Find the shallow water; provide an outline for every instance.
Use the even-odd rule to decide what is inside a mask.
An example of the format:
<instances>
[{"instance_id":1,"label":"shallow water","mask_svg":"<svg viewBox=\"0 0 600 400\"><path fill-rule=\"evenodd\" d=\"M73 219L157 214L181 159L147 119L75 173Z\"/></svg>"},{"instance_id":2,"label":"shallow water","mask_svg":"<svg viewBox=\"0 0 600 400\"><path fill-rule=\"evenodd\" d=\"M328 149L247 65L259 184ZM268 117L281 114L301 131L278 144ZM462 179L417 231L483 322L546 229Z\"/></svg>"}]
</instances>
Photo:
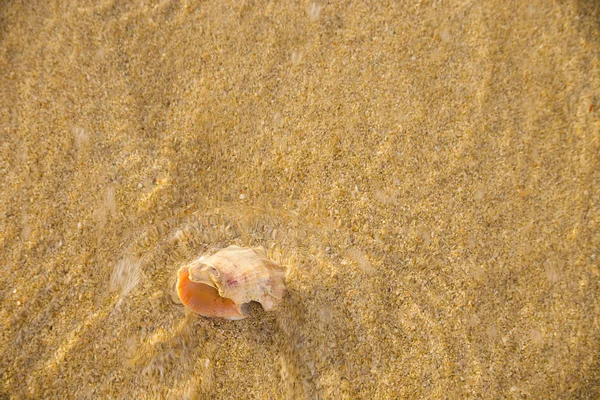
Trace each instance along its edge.
<instances>
[{"instance_id":1,"label":"shallow water","mask_svg":"<svg viewBox=\"0 0 600 400\"><path fill-rule=\"evenodd\" d=\"M239 1L194 3L171 1L122 3L106 1L91 6L86 2L4 3L0 8L0 294L0 398L336 399L441 398L599 398L600 301L600 250L599 14L597 2L497 2L269 3ZM187 312L173 292L178 268L192 259L232 244L265 247L269 257L286 268L287 296L277 310L267 313L254 304L249 318L235 322L204 318Z\"/></svg>"}]
</instances>

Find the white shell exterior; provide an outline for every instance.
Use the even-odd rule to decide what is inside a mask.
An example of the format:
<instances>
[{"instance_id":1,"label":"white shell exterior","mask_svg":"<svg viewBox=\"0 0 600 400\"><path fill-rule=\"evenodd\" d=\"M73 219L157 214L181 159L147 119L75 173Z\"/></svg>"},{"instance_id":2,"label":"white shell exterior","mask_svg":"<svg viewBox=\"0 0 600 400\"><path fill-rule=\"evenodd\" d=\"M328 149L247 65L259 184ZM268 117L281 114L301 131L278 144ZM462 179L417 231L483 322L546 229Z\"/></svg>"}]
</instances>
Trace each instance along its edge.
<instances>
[{"instance_id":1,"label":"white shell exterior","mask_svg":"<svg viewBox=\"0 0 600 400\"><path fill-rule=\"evenodd\" d=\"M237 246L230 246L208 257L201 257L189 265L189 279L194 282L204 283L217 289L220 296L234 301L242 314L246 314L245 305L252 301L258 301L267 312L281 302L286 292L284 281L285 270L274 262L268 259L263 248L244 248Z\"/></svg>"}]
</instances>

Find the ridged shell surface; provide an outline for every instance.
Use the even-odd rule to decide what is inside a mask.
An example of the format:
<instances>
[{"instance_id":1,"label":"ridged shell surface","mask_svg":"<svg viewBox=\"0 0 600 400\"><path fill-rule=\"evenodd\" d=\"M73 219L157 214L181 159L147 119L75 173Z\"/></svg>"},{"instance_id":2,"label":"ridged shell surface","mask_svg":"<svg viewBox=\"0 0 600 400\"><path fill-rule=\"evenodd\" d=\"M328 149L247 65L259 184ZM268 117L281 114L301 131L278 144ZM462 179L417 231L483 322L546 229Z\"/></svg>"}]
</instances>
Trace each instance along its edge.
<instances>
[{"instance_id":1,"label":"ridged shell surface","mask_svg":"<svg viewBox=\"0 0 600 400\"><path fill-rule=\"evenodd\" d=\"M237 246L229 246L208 257L201 257L189 265L189 280L211 286L218 290L220 296L227 299L231 299L238 307L242 315L246 315L244 306L251 301L258 301L267 312L281 302L286 292L284 281L284 269L274 262L267 258L263 248L244 248Z\"/></svg>"}]
</instances>

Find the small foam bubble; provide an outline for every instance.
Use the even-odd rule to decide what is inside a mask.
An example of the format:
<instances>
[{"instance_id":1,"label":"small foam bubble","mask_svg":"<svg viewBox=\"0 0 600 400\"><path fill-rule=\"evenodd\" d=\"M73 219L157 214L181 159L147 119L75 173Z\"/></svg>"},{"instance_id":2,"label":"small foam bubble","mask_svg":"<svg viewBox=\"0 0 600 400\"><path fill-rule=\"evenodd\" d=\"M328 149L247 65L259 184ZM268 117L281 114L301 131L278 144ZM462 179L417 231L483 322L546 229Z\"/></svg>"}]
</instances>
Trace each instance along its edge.
<instances>
[{"instance_id":1,"label":"small foam bubble","mask_svg":"<svg viewBox=\"0 0 600 400\"><path fill-rule=\"evenodd\" d=\"M480 321L479 317L475 314L474 314L469 318L468 323L469 327L473 328L473 327L477 326L480 322Z\"/></svg>"},{"instance_id":2,"label":"small foam bubble","mask_svg":"<svg viewBox=\"0 0 600 400\"><path fill-rule=\"evenodd\" d=\"M74 139L74 143L78 151L82 151L89 143L89 134L83 128L79 127L74 127L73 130Z\"/></svg>"},{"instance_id":3,"label":"small foam bubble","mask_svg":"<svg viewBox=\"0 0 600 400\"><path fill-rule=\"evenodd\" d=\"M354 247L347 251L347 255L357 263L359 268L364 272L370 274L374 272L373 268L368 260L365 252L358 248Z\"/></svg>"},{"instance_id":4,"label":"small foam bubble","mask_svg":"<svg viewBox=\"0 0 600 400\"><path fill-rule=\"evenodd\" d=\"M483 199L484 195L484 191L481 189L480 189L476 191L474 195L475 200L480 201Z\"/></svg>"},{"instance_id":5,"label":"small foam bubble","mask_svg":"<svg viewBox=\"0 0 600 400\"><path fill-rule=\"evenodd\" d=\"M555 267L550 261L546 261L544 264L545 271L545 275L548 281L555 283L559 280L558 272Z\"/></svg>"},{"instance_id":6,"label":"small foam bubble","mask_svg":"<svg viewBox=\"0 0 600 400\"><path fill-rule=\"evenodd\" d=\"M439 33L440 38L443 42L448 43L452 40L450 32L448 28L442 28Z\"/></svg>"},{"instance_id":7,"label":"small foam bubble","mask_svg":"<svg viewBox=\"0 0 600 400\"><path fill-rule=\"evenodd\" d=\"M497 336L498 333L496 327L492 325L491 325L487 327L486 331L487 335L490 340L494 340Z\"/></svg>"},{"instance_id":8,"label":"small foam bubble","mask_svg":"<svg viewBox=\"0 0 600 400\"><path fill-rule=\"evenodd\" d=\"M274 115L274 122L275 126L279 128L283 127L284 123L284 119L283 115L279 112L276 112Z\"/></svg>"},{"instance_id":9,"label":"small foam bubble","mask_svg":"<svg viewBox=\"0 0 600 400\"><path fill-rule=\"evenodd\" d=\"M307 13L311 21L315 21L319 19L322 6L315 2L313 2L308 5L307 9Z\"/></svg>"},{"instance_id":10,"label":"small foam bubble","mask_svg":"<svg viewBox=\"0 0 600 400\"><path fill-rule=\"evenodd\" d=\"M532 329L530 332L530 338L533 343L537 344L541 344L543 340L543 338L542 334L539 330L535 329Z\"/></svg>"},{"instance_id":11,"label":"small foam bubble","mask_svg":"<svg viewBox=\"0 0 600 400\"><path fill-rule=\"evenodd\" d=\"M28 160L28 149L26 144L24 143L20 146L20 150L18 152L18 159L22 164L26 164Z\"/></svg>"},{"instance_id":12,"label":"small foam bubble","mask_svg":"<svg viewBox=\"0 0 600 400\"><path fill-rule=\"evenodd\" d=\"M30 238L32 231L32 229L29 223L29 218L27 213L23 211L22 216L22 223L21 238L25 243Z\"/></svg>"},{"instance_id":13,"label":"small foam bubble","mask_svg":"<svg viewBox=\"0 0 600 400\"><path fill-rule=\"evenodd\" d=\"M114 216L116 215L116 207L115 190L114 186L109 186L106 190L104 201L104 205L113 217Z\"/></svg>"},{"instance_id":14,"label":"small foam bubble","mask_svg":"<svg viewBox=\"0 0 600 400\"><path fill-rule=\"evenodd\" d=\"M132 290L136 287L140 279L140 261L131 256L127 256L119 261L116 266L111 277L110 288L114 291L120 291L120 296L124 297Z\"/></svg>"},{"instance_id":15,"label":"small foam bubble","mask_svg":"<svg viewBox=\"0 0 600 400\"><path fill-rule=\"evenodd\" d=\"M294 65L297 65L301 63L303 57L303 53L300 51L293 51L291 55L291 60Z\"/></svg>"}]
</instances>

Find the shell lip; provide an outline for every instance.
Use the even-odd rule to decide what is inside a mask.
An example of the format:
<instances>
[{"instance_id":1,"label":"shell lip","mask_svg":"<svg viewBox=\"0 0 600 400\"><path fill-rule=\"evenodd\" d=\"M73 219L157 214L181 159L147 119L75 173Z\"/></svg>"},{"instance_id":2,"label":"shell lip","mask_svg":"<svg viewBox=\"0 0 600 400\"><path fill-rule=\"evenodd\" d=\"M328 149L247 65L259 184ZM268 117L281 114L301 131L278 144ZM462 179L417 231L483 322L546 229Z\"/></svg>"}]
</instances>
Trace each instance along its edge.
<instances>
[{"instance_id":1,"label":"shell lip","mask_svg":"<svg viewBox=\"0 0 600 400\"><path fill-rule=\"evenodd\" d=\"M189 274L189 280L193 282L206 284L215 288L218 288L215 282L219 275L219 273L217 269L207 264L201 263L197 263L199 264L190 265L188 270Z\"/></svg>"},{"instance_id":2,"label":"shell lip","mask_svg":"<svg viewBox=\"0 0 600 400\"><path fill-rule=\"evenodd\" d=\"M243 311L233 300L227 298L221 297L216 289L203 283L193 282L189 279L189 266L184 266L178 271L177 288L178 295L181 301L184 306L197 314L207 317L220 317L225 319L234 320L244 319L248 316Z\"/></svg>"}]
</instances>

